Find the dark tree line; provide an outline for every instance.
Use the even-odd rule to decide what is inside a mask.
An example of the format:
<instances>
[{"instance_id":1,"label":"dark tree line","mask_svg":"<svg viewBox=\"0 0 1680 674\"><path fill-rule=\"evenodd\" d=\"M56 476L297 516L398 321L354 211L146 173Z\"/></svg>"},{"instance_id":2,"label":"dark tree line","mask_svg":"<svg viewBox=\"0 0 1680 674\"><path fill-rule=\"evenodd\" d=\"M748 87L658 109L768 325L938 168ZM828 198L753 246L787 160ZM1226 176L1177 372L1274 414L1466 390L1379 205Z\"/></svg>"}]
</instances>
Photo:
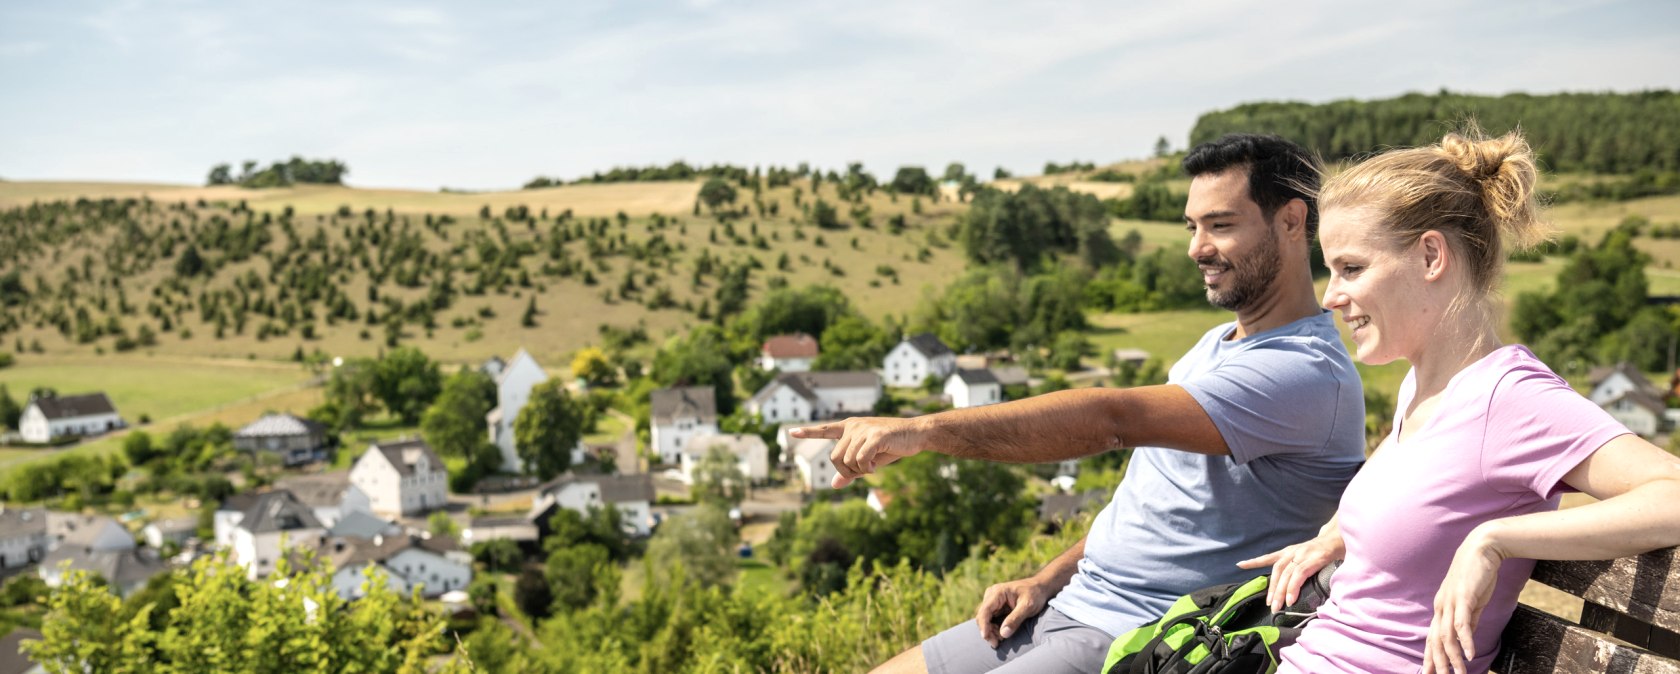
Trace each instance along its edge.
<instances>
[{"instance_id":1,"label":"dark tree line","mask_svg":"<svg viewBox=\"0 0 1680 674\"><path fill-rule=\"evenodd\" d=\"M284 162L276 161L266 168L259 168L259 163L251 159L243 162L240 174L234 175L229 164L218 164L210 171L207 181L209 185L226 185L233 184L253 188L282 187L297 184L325 184L340 185L344 176L349 172L347 165L335 159L317 160L306 160L296 155Z\"/></svg>"},{"instance_id":2,"label":"dark tree line","mask_svg":"<svg viewBox=\"0 0 1680 674\"><path fill-rule=\"evenodd\" d=\"M1664 90L1629 93L1570 93L1547 95L1514 94L1492 97L1442 91L1434 94L1412 93L1395 98L1369 101L1343 100L1322 104L1295 102L1255 102L1201 115L1191 133L1192 146L1231 132L1275 133L1304 144L1333 161L1379 151L1389 146L1414 146L1432 143L1466 119L1475 119L1488 133L1502 133L1520 125L1546 166L1555 171L1627 174L1642 170L1680 171L1680 93Z\"/></svg>"}]
</instances>

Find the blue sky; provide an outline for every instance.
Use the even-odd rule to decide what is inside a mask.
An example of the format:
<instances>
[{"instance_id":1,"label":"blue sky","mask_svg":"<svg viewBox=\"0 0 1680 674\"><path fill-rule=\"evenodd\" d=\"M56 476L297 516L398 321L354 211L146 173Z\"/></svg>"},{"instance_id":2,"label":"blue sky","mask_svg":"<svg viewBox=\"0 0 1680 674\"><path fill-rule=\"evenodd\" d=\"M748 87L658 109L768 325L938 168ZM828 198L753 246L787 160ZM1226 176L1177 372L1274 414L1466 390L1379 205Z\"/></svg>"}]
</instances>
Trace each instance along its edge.
<instances>
[{"instance_id":1,"label":"blue sky","mask_svg":"<svg viewBox=\"0 0 1680 674\"><path fill-rule=\"evenodd\" d=\"M1680 88L1680 3L1565 0L1530 2L1235 2L1229 1L1025 3L972 0L905 3L696 0L668 3L568 1L423 4L372 2L7 2L0 9L0 178L200 182L213 163L305 157L337 157L351 166L348 182L357 186L490 189L515 187L537 174L570 178L613 166L687 162L837 166L860 160L880 174L911 163L938 171L953 160L987 176L995 166L1036 174L1047 160L1110 161L1147 155L1159 135L1181 147L1199 113L1257 99L1323 100L1378 97L1443 88L1483 93Z\"/></svg>"}]
</instances>

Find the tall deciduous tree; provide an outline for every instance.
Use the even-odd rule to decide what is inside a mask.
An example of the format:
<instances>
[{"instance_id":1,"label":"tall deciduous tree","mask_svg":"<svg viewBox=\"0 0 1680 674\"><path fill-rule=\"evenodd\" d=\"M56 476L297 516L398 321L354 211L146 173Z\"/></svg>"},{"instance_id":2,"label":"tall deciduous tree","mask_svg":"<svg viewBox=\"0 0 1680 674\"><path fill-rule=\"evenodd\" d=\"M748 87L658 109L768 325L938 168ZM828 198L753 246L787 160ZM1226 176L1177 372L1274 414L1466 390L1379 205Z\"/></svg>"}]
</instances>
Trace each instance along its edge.
<instances>
[{"instance_id":1,"label":"tall deciduous tree","mask_svg":"<svg viewBox=\"0 0 1680 674\"><path fill-rule=\"evenodd\" d=\"M422 416L421 430L426 442L445 456L470 457L474 449L485 441L485 416L493 406L495 395L495 385L487 374L476 370L465 369L446 380L438 397Z\"/></svg>"},{"instance_id":2,"label":"tall deciduous tree","mask_svg":"<svg viewBox=\"0 0 1680 674\"><path fill-rule=\"evenodd\" d=\"M650 541L646 556L656 569L670 569L679 564L689 577L706 586L730 585L737 572L732 550L737 540L733 525L725 511L717 505L703 505L691 511L677 516L664 523Z\"/></svg>"},{"instance_id":3,"label":"tall deciduous tree","mask_svg":"<svg viewBox=\"0 0 1680 674\"><path fill-rule=\"evenodd\" d=\"M402 418L404 423L411 424L419 422L422 415L437 397L443 385L439 366L416 347L403 347L391 351L376 364L374 392L388 410Z\"/></svg>"},{"instance_id":4,"label":"tall deciduous tree","mask_svg":"<svg viewBox=\"0 0 1680 674\"><path fill-rule=\"evenodd\" d=\"M698 498L703 501L731 506L737 505L745 498L747 487L747 479L739 464L739 458L725 446L717 445L706 448L694 471L694 490Z\"/></svg>"},{"instance_id":5,"label":"tall deciduous tree","mask_svg":"<svg viewBox=\"0 0 1680 674\"><path fill-rule=\"evenodd\" d=\"M533 387L528 402L520 411L514 423L516 450L523 462L526 471L547 480L567 470L571 464L571 452L582 437L590 410L585 402L570 395L561 380L549 380Z\"/></svg>"}]
</instances>

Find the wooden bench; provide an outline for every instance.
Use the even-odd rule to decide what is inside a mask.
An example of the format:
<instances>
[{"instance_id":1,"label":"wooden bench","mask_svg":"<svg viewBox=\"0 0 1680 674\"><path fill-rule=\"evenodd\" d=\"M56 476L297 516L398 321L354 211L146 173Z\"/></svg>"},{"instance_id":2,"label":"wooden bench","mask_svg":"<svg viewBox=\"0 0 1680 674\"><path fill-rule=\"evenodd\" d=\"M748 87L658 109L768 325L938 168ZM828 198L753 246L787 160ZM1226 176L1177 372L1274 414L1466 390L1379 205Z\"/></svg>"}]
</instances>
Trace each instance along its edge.
<instances>
[{"instance_id":1,"label":"wooden bench","mask_svg":"<svg viewBox=\"0 0 1680 674\"><path fill-rule=\"evenodd\" d=\"M1491 668L1502 674L1598 673L1629 674L1680 674L1680 572L1674 548L1611 561L1570 562L1540 561L1531 579L1584 599L1580 625L1520 604L1501 638L1503 646Z\"/></svg>"}]
</instances>

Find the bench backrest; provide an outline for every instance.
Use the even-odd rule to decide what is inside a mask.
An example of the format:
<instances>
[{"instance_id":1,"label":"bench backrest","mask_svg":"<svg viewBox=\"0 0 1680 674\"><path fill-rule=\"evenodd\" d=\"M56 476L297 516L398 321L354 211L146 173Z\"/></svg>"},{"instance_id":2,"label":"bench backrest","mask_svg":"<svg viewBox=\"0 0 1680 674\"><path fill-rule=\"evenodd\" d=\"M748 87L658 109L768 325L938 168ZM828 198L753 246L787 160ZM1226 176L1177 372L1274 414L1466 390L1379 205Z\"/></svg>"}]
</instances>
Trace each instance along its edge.
<instances>
[{"instance_id":1,"label":"bench backrest","mask_svg":"<svg viewBox=\"0 0 1680 674\"><path fill-rule=\"evenodd\" d=\"M1532 579L1584 599L1581 623L1578 625L1520 604L1502 637L1502 649L1492 669L1503 674L1599 673L1680 674L1680 569L1674 548L1610 561L1539 561Z\"/></svg>"}]
</instances>

